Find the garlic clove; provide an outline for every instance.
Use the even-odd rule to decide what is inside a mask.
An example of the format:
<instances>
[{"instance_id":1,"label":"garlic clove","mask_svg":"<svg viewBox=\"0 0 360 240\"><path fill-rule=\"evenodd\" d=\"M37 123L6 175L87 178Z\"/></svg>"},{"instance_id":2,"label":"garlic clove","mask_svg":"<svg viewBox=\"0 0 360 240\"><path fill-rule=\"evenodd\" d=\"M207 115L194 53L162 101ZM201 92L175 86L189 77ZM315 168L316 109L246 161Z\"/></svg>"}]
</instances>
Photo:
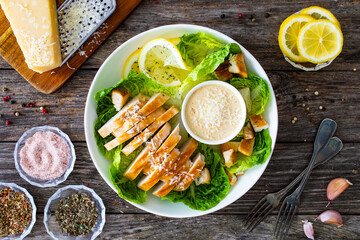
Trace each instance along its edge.
<instances>
[{"instance_id":1,"label":"garlic clove","mask_svg":"<svg viewBox=\"0 0 360 240\"><path fill-rule=\"evenodd\" d=\"M330 201L334 200L337 197L353 183L349 182L346 178L335 178L337 179L333 179L328 185L327 190L327 196L329 202L328 204L329 206L330 202Z\"/></svg>"},{"instance_id":2,"label":"garlic clove","mask_svg":"<svg viewBox=\"0 0 360 240\"><path fill-rule=\"evenodd\" d=\"M342 226L342 217L339 212L332 210L326 210L316 218L322 222L323 222L336 225L339 227Z\"/></svg>"},{"instance_id":3,"label":"garlic clove","mask_svg":"<svg viewBox=\"0 0 360 240\"><path fill-rule=\"evenodd\" d=\"M314 240L314 230L311 222L307 221L309 220L305 220L303 221L304 225L303 223L303 228L304 232L307 237L308 238Z\"/></svg>"}]
</instances>

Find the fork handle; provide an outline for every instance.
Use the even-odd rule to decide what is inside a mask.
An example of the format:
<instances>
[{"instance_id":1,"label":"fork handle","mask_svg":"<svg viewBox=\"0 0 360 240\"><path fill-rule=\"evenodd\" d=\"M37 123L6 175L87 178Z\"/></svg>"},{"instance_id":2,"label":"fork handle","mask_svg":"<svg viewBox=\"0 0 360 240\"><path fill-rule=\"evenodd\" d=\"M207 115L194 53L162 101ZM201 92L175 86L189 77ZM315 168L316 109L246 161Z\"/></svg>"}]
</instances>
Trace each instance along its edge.
<instances>
[{"instance_id":1,"label":"fork handle","mask_svg":"<svg viewBox=\"0 0 360 240\"><path fill-rule=\"evenodd\" d=\"M336 137L332 137L329 142L328 145L321 149L314 164L314 168L326 162L332 158L342 149L343 145L340 139ZM281 198L287 194L297 183L299 183L305 174L308 168L307 166L288 186L287 186L281 190L277 193Z\"/></svg>"},{"instance_id":2,"label":"fork handle","mask_svg":"<svg viewBox=\"0 0 360 240\"><path fill-rule=\"evenodd\" d=\"M314 151L310 162L305 172L305 174L300 184L296 190L295 191L297 195L297 197L299 197L303 191L307 181L313 168L314 168L314 164L316 160L321 149L322 149L328 145L330 139L333 135L335 133L336 127L336 122L330 119L324 119L321 124L318 131L314 144Z\"/></svg>"}]
</instances>

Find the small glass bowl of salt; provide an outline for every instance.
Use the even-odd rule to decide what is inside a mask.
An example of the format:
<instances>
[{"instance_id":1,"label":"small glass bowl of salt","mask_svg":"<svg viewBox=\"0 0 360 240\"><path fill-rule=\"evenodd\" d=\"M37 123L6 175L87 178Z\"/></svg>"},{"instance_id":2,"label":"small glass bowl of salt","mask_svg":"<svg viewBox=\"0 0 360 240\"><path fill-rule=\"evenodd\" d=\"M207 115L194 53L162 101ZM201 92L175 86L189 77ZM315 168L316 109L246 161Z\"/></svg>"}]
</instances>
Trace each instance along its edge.
<instances>
[{"instance_id":1,"label":"small glass bowl of salt","mask_svg":"<svg viewBox=\"0 0 360 240\"><path fill-rule=\"evenodd\" d=\"M73 170L76 158L74 147L68 135L56 127L48 126L41 126L32 128L23 134L16 144L14 152L15 166L20 176L25 180L31 184L38 187L52 187L64 182ZM62 149L66 149L66 153L62 153L63 159L65 154L67 163L62 162L61 172L59 172L59 167L51 165L56 164L60 164L58 162L57 156ZM26 166L20 157L27 153L20 153L25 149L29 152L27 157L31 158L32 162L27 162ZM38 133L50 135L51 139L44 139L38 143L32 138L36 138L40 135ZM47 174L47 177L42 177L41 174ZM41 166L43 169L37 169L37 166ZM25 165L27 169L24 169Z\"/></svg>"}]
</instances>

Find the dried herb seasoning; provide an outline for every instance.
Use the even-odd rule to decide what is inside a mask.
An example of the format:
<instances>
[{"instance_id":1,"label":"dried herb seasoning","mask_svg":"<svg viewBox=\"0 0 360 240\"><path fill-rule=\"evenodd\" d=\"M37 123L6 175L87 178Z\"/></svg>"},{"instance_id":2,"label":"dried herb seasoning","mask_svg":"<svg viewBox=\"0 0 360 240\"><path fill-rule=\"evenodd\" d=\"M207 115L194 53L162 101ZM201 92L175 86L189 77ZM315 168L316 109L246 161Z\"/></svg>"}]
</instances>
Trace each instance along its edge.
<instances>
[{"instance_id":1,"label":"dried herb seasoning","mask_svg":"<svg viewBox=\"0 0 360 240\"><path fill-rule=\"evenodd\" d=\"M29 200L25 194L20 192L20 193L13 190L9 188L4 188L0 190L0 238L8 235L19 234L23 232L29 224L31 220L32 214L32 208L31 204Z\"/></svg>"},{"instance_id":2,"label":"dried herb seasoning","mask_svg":"<svg viewBox=\"0 0 360 240\"><path fill-rule=\"evenodd\" d=\"M97 222L98 214L98 210L96 206L94 201L86 194L82 193L75 193L71 195L60 200L55 212L56 220L59 224L62 231L66 233L70 236L84 236L91 232Z\"/></svg>"}]
</instances>

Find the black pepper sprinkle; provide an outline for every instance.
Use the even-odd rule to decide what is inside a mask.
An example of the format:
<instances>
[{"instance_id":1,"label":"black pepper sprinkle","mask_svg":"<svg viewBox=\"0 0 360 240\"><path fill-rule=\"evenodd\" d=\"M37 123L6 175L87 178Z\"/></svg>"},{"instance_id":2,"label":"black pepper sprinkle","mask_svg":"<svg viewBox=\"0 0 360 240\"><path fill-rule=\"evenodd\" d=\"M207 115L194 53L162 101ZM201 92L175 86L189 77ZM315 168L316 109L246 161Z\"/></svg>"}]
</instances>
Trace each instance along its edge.
<instances>
[{"instance_id":1,"label":"black pepper sprinkle","mask_svg":"<svg viewBox=\"0 0 360 240\"><path fill-rule=\"evenodd\" d=\"M220 17L222 19L226 18L225 17L225 14L221 14Z\"/></svg>"},{"instance_id":2,"label":"black pepper sprinkle","mask_svg":"<svg viewBox=\"0 0 360 240\"><path fill-rule=\"evenodd\" d=\"M296 95L292 95L292 98L295 99L296 99Z\"/></svg>"},{"instance_id":3,"label":"black pepper sprinkle","mask_svg":"<svg viewBox=\"0 0 360 240\"><path fill-rule=\"evenodd\" d=\"M327 109L324 107L321 109L324 111Z\"/></svg>"},{"instance_id":4,"label":"black pepper sprinkle","mask_svg":"<svg viewBox=\"0 0 360 240\"><path fill-rule=\"evenodd\" d=\"M24 103L22 103L22 107L26 107L26 104Z\"/></svg>"},{"instance_id":5,"label":"black pepper sprinkle","mask_svg":"<svg viewBox=\"0 0 360 240\"><path fill-rule=\"evenodd\" d=\"M265 13L265 17L267 18L271 16L270 15L269 13Z\"/></svg>"},{"instance_id":6,"label":"black pepper sprinkle","mask_svg":"<svg viewBox=\"0 0 360 240\"><path fill-rule=\"evenodd\" d=\"M11 104L15 104L17 102L15 100L11 100L10 102Z\"/></svg>"},{"instance_id":7,"label":"black pepper sprinkle","mask_svg":"<svg viewBox=\"0 0 360 240\"><path fill-rule=\"evenodd\" d=\"M335 103L335 100L333 99L329 100L332 102L330 103Z\"/></svg>"}]
</instances>

